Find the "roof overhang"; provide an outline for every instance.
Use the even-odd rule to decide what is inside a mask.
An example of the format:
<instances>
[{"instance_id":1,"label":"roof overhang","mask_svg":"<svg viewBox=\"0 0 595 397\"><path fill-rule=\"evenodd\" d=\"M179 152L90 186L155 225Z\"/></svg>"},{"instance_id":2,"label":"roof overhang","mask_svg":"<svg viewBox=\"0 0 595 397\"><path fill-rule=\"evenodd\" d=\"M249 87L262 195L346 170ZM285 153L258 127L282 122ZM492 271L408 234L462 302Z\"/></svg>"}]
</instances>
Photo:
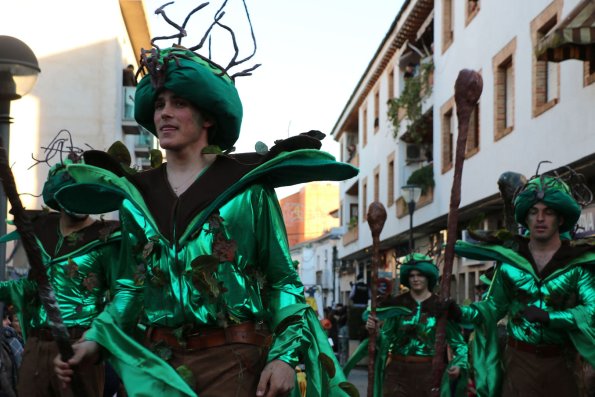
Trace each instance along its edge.
<instances>
[{"instance_id":1,"label":"roof overhang","mask_svg":"<svg viewBox=\"0 0 595 397\"><path fill-rule=\"evenodd\" d=\"M347 126L353 125L353 119L357 120L358 109L373 88L394 55L407 41L414 42L417 38L417 34L420 29L427 24L428 16L432 13L434 6L434 0L418 0L416 1L406 0L397 16L361 78L332 130L331 135L338 141L343 132Z\"/></svg>"},{"instance_id":2,"label":"roof overhang","mask_svg":"<svg viewBox=\"0 0 595 397\"><path fill-rule=\"evenodd\" d=\"M151 38L148 19L144 4L144 0L119 0L119 2L125 25L129 36L134 53L139 56L142 48L147 49L151 49Z\"/></svg>"}]
</instances>

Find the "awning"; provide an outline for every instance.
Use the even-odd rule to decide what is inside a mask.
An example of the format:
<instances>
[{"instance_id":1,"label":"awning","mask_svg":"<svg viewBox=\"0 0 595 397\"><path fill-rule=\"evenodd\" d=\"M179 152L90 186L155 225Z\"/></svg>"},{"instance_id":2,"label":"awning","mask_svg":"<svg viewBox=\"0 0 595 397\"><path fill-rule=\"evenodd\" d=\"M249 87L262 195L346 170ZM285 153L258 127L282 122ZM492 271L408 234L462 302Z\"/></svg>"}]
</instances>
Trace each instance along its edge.
<instances>
[{"instance_id":1,"label":"awning","mask_svg":"<svg viewBox=\"0 0 595 397\"><path fill-rule=\"evenodd\" d=\"M535 51L538 60L542 61L559 62L570 59L576 59L586 61L595 61L595 0L582 0L572 12L537 43Z\"/></svg>"}]
</instances>

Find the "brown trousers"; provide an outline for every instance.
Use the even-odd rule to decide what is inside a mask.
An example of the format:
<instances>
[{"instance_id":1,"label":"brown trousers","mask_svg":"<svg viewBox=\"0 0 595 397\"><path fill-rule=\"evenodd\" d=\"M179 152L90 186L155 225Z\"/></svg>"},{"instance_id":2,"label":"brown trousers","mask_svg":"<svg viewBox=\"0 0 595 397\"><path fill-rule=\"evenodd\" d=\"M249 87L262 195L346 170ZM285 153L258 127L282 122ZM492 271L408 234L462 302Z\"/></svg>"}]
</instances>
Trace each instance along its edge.
<instances>
[{"instance_id":1,"label":"brown trousers","mask_svg":"<svg viewBox=\"0 0 595 397\"><path fill-rule=\"evenodd\" d=\"M73 397L70 388L65 389L61 387L60 381L55 374L53 360L58 354L57 344L53 341L49 341L41 340L36 337L29 337L25 345L22 362L19 371L19 377L17 387L19 397ZM103 397L104 375L105 377L104 364L90 366L78 371L75 375L80 381L87 397ZM72 343L77 340L73 339Z\"/></svg>"},{"instance_id":2,"label":"brown trousers","mask_svg":"<svg viewBox=\"0 0 595 397\"><path fill-rule=\"evenodd\" d=\"M577 384L575 362L575 355L562 355L551 357L541 357L532 353L520 351L508 346L505 353L504 368L504 374L502 390L502 397L579 397L579 392Z\"/></svg>"},{"instance_id":3,"label":"brown trousers","mask_svg":"<svg viewBox=\"0 0 595 397\"><path fill-rule=\"evenodd\" d=\"M432 362L418 363L412 363L392 360L386 368L383 385L383 397L429 397L432 383Z\"/></svg>"},{"instance_id":4,"label":"brown trousers","mask_svg":"<svg viewBox=\"0 0 595 397\"><path fill-rule=\"evenodd\" d=\"M266 362L266 348L247 344L228 344L197 351L174 349L172 357L168 362L173 368L177 369L182 365L188 368L192 374L193 389L202 397L219 397L223 396L238 397L255 397L261 372Z\"/></svg>"}]
</instances>

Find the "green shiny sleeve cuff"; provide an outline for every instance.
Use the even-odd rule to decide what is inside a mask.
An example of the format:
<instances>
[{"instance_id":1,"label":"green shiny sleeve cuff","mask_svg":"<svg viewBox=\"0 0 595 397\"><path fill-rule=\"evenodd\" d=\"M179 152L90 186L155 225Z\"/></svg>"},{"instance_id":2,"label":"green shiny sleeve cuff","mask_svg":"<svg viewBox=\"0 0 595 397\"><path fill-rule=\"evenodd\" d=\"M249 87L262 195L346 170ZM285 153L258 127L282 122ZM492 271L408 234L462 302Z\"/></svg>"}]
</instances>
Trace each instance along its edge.
<instances>
[{"instance_id":1,"label":"green shiny sleeve cuff","mask_svg":"<svg viewBox=\"0 0 595 397\"><path fill-rule=\"evenodd\" d=\"M564 311L556 311L554 312L549 312L549 326L552 328L577 329L577 325L575 320L571 313Z\"/></svg>"}]
</instances>

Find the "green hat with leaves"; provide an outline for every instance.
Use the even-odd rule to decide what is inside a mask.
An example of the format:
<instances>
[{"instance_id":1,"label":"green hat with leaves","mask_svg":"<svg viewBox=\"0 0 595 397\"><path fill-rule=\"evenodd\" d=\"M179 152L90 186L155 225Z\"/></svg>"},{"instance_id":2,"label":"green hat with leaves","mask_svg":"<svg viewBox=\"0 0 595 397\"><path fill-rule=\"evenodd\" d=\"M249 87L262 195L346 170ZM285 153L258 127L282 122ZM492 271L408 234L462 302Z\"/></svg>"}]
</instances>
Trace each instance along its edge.
<instances>
[{"instance_id":1,"label":"green hat with leaves","mask_svg":"<svg viewBox=\"0 0 595 397\"><path fill-rule=\"evenodd\" d=\"M405 260L401 266L400 273L400 283L410 289L409 278L411 270L416 270L423 274L428 280L428 289L432 290L435 286L437 282L439 274L438 268L430 257L419 253L414 253L406 256Z\"/></svg>"},{"instance_id":2,"label":"green hat with leaves","mask_svg":"<svg viewBox=\"0 0 595 397\"><path fill-rule=\"evenodd\" d=\"M558 178L550 176L541 175L530 180L516 197L514 202L515 210L515 218L517 222L527 228L526 220L528 212L536 203L541 202L550 208L554 209L559 215L563 217L563 223L559 228L560 233L571 231L579 219L581 212L581 207L574 198L568 185Z\"/></svg>"},{"instance_id":3,"label":"green hat with leaves","mask_svg":"<svg viewBox=\"0 0 595 397\"><path fill-rule=\"evenodd\" d=\"M43 186L42 195L45 205L57 211L62 210L55 197L57 192L64 187L75 183L75 182L66 170L67 165L74 163L70 160L66 159L61 162L56 164L50 168L47 179Z\"/></svg>"},{"instance_id":4,"label":"green hat with leaves","mask_svg":"<svg viewBox=\"0 0 595 397\"><path fill-rule=\"evenodd\" d=\"M136 88L135 101L135 118L138 123L153 134L157 135L153 117L154 113L154 103L157 96L163 89L170 90L180 97L189 101L200 110L206 112L214 118L215 122L214 131L209 135L209 145L218 145L223 151L231 148L237 140L239 136L243 112L242 104L233 80L216 65L184 47L172 47L150 53L146 61L150 73L143 77Z\"/></svg>"}]
</instances>

